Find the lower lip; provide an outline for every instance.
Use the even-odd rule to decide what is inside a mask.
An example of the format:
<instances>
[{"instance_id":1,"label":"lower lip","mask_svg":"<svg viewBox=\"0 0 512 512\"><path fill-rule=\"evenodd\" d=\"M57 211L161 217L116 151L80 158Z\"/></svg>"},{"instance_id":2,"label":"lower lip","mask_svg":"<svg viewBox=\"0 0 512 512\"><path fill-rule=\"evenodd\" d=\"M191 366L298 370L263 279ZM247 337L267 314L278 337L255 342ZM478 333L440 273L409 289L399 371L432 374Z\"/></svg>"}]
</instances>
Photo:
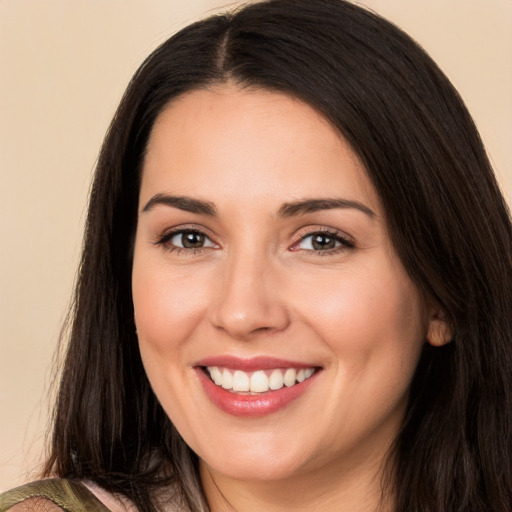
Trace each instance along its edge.
<instances>
[{"instance_id":1,"label":"lower lip","mask_svg":"<svg viewBox=\"0 0 512 512\"><path fill-rule=\"evenodd\" d=\"M290 387L284 387L278 390L261 393L256 395L244 394L240 394L228 391L212 382L202 368L196 368L197 373L204 390L211 402L223 411L233 416L254 418L261 417L274 413L284 408L304 394L315 379L319 372L315 372L312 376L302 382Z\"/></svg>"}]
</instances>

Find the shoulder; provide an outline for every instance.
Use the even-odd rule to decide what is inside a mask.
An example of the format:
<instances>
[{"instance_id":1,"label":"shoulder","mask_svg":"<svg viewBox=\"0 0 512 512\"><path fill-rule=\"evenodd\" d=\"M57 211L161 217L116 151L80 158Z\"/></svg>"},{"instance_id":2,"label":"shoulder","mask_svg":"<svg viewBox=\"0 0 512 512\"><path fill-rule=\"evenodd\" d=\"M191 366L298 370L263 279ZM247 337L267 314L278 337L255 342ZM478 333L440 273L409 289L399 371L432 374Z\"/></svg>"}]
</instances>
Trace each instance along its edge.
<instances>
[{"instance_id":1,"label":"shoulder","mask_svg":"<svg viewBox=\"0 0 512 512\"><path fill-rule=\"evenodd\" d=\"M0 508L1 511L8 510L8 512L61 512L64 510L59 506L57 505L49 499L45 498L35 497L37 498L29 498L22 501L6 509Z\"/></svg>"},{"instance_id":2,"label":"shoulder","mask_svg":"<svg viewBox=\"0 0 512 512\"><path fill-rule=\"evenodd\" d=\"M138 512L137 508L126 498L122 496L112 494L92 482L85 481L83 484L92 494L107 507L110 512Z\"/></svg>"},{"instance_id":3,"label":"shoulder","mask_svg":"<svg viewBox=\"0 0 512 512\"><path fill-rule=\"evenodd\" d=\"M137 512L134 507L124 500L112 495L92 484L65 479L54 478L34 482L18 487L0 495L0 512L22 512L26 511L43 512L81 512L85 509L89 512Z\"/></svg>"}]
</instances>

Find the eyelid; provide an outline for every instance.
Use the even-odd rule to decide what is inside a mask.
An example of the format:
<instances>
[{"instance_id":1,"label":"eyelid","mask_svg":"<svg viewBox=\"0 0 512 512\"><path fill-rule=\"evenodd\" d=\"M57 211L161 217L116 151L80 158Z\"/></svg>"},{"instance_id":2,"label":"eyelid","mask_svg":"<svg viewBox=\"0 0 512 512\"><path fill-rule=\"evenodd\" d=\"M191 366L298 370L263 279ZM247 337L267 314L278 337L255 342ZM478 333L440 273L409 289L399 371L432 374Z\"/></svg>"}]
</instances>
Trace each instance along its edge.
<instances>
[{"instance_id":1,"label":"eyelid","mask_svg":"<svg viewBox=\"0 0 512 512\"><path fill-rule=\"evenodd\" d=\"M210 234L208 229L204 228L203 226L191 225L179 225L167 229L157 235L153 243L155 245L164 247L170 251L184 251L190 253L194 253L219 247L219 244L216 242L215 237ZM193 248L187 248L168 244L172 238L178 235L187 232L201 234L213 244L205 247Z\"/></svg>"},{"instance_id":2,"label":"eyelid","mask_svg":"<svg viewBox=\"0 0 512 512\"><path fill-rule=\"evenodd\" d=\"M353 248L355 247L355 241L350 235L338 229L324 226L311 226L301 229L297 234L297 240L291 245L290 250L293 251L303 250L308 252L320 254L331 254L340 251ZM322 251L318 251L306 249L301 249L297 246L310 236L315 236L313 235L320 234L332 237L341 244L334 248Z\"/></svg>"},{"instance_id":3,"label":"eyelid","mask_svg":"<svg viewBox=\"0 0 512 512\"><path fill-rule=\"evenodd\" d=\"M169 235L171 236L166 237L168 242L171 242L173 246L182 249L201 249L211 247L216 247L216 244L207 236L203 233L198 231L192 230L180 230ZM184 247L177 244L174 240L189 234L198 235L202 237L202 242L203 240L205 245L201 247Z\"/></svg>"},{"instance_id":4,"label":"eyelid","mask_svg":"<svg viewBox=\"0 0 512 512\"><path fill-rule=\"evenodd\" d=\"M300 229L296 234L296 239L289 248L290 251L301 251L319 254L330 254L348 249L355 248L355 243L354 238L339 229L323 226L309 226ZM216 237L211 235L209 230L202 226L198 226L193 224L175 226L167 229L157 236L153 243L158 246L163 246L170 251L184 251L190 254L205 251L216 248L220 248L220 244L216 241ZM185 232L197 233L202 235L210 241L212 245L195 248L187 248L169 244L170 240L174 237ZM317 234L322 234L333 238L340 244L333 248L324 250L302 249L298 247L304 240Z\"/></svg>"}]
</instances>

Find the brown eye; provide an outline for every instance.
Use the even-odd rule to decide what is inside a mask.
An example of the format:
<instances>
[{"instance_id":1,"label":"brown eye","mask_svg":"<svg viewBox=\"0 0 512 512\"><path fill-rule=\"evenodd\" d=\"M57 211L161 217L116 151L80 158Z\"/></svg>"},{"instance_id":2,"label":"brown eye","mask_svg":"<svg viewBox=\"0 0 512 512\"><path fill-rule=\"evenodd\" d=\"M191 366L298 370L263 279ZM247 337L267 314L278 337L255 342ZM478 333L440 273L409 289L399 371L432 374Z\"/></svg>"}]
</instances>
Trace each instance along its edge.
<instances>
[{"instance_id":1,"label":"brown eye","mask_svg":"<svg viewBox=\"0 0 512 512\"><path fill-rule=\"evenodd\" d=\"M306 236L300 241L299 248L311 251L326 251L334 249L340 246L341 242L337 236L332 235L328 233L313 233Z\"/></svg>"},{"instance_id":2,"label":"brown eye","mask_svg":"<svg viewBox=\"0 0 512 512\"><path fill-rule=\"evenodd\" d=\"M198 248L203 247L205 239L204 234L195 232L185 232L181 234L181 243L184 248Z\"/></svg>"},{"instance_id":3,"label":"brown eye","mask_svg":"<svg viewBox=\"0 0 512 512\"><path fill-rule=\"evenodd\" d=\"M332 249L336 247L336 240L331 236L323 234L316 234L312 236L311 244L314 250L327 250Z\"/></svg>"},{"instance_id":4,"label":"brown eye","mask_svg":"<svg viewBox=\"0 0 512 512\"><path fill-rule=\"evenodd\" d=\"M176 232L167 238L168 244L176 248L187 249L193 250L194 249L199 249L207 247L215 247L215 244L203 233L199 231L187 230L181 230L183 231Z\"/></svg>"},{"instance_id":5,"label":"brown eye","mask_svg":"<svg viewBox=\"0 0 512 512\"><path fill-rule=\"evenodd\" d=\"M328 232L320 231L318 232L314 232L304 236L302 238L298 243L293 246L293 250L303 250L318 253L334 253L340 250L352 248L355 247L353 243L342 235L336 232Z\"/></svg>"}]
</instances>

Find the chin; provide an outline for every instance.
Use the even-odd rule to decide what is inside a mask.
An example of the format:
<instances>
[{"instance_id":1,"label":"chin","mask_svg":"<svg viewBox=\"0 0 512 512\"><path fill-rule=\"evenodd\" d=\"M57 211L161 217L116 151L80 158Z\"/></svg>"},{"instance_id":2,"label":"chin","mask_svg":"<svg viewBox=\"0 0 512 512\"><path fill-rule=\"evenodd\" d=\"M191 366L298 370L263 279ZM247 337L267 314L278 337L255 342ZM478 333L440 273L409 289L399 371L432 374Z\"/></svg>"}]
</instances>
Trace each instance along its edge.
<instances>
[{"instance_id":1,"label":"chin","mask_svg":"<svg viewBox=\"0 0 512 512\"><path fill-rule=\"evenodd\" d=\"M216 459L214 464L210 464L206 463L213 471L230 479L241 481L261 482L285 480L300 473L299 469L295 464L284 461L277 455L273 460L246 460L235 460L231 459L224 465L221 466Z\"/></svg>"},{"instance_id":2,"label":"chin","mask_svg":"<svg viewBox=\"0 0 512 512\"><path fill-rule=\"evenodd\" d=\"M272 481L285 480L303 472L308 464L309 458L300 443L289 446L289 433L286 439L277 439L271 440L267 437L250 436L244 441L231 438L231 442L225 444L219 439L216 450L207 449L203 451L199 449L199 457L213 471L231 479L243 481Z\"/></svg>"}]
</instances>

